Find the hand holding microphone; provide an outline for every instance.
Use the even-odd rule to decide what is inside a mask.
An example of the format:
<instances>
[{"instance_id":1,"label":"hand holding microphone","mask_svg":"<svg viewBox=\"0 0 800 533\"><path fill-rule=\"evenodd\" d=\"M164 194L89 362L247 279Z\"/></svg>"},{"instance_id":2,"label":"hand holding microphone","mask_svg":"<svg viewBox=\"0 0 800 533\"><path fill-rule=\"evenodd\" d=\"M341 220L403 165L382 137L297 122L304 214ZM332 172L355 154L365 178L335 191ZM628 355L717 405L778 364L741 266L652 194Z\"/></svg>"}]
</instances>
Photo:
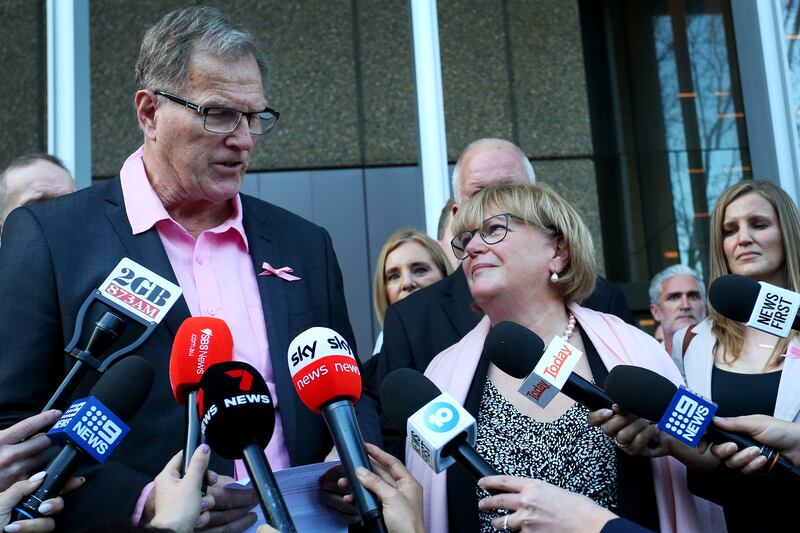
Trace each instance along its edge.
<instances>
[{"instance_id":1,"label":"hand holding microphone","mask_svg":"<svg viewBox=\"0 0 800 533\"><path fill-rule=\"evenodd\" d=\"M778 451L796 467L800 465L800 424L777 419L766 415L750 415L746 416L723 418L715 417L713 424L726 431L747 435L751 437L760 444L768 446ZM716 457L725 461L727 466L732 469L741 469L743 473L752 474L762 471L769 463L768 458L762 454L762 447L757 445L740 449L736 443L730 442L723 442L711 447L712 452Z\"/></svg>"},{"instance_id":2,"label":"hand holding microphone","mask_svg":"<svg viewBox=\"0 0 800 533\"><path fill-rule=\"evenodd\" d=\"M50 439L41 432L49 429L58 419L62 413L57 410L49 410L23 420L4 430L0 430L0 490L5 490L15 482L20 480L31 473L44 462L43 453L50 445Z\"/></svg>"}]
</instances>

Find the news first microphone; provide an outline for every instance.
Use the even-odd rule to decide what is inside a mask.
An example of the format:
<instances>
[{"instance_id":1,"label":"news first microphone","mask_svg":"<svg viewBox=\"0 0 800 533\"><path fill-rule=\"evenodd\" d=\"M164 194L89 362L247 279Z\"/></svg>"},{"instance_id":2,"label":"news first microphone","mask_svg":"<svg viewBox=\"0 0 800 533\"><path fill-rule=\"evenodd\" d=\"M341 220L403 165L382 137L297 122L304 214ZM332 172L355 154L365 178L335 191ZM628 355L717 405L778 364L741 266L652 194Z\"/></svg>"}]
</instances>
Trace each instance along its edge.
<instances>
[{"instance_id":1,"label":"news first microphone","mask_svg":"<svg viewBox=\"0 0 800 533\"><path fill-rule=\"evenodd\" d=\"M247 363L230 361L216 364L206 369L200 381L197 397L198 407L202 417L201 430L211 448L226 459L243 459L248 472L259 497L261 509L272 525L282 533L295 532L295 527L264 453L273 433L275 420L274 406L266 383L261 375Z\"/></svg>"},{"instance_id":2,"label":"news first microphone","mask_svg":"<svg viewBox=\"0 0 800 533\"><path fill-rule=\"evenodd\" d=\"M390 424L400 431L406 430L413 450L438 474L457 462L466 468L475 479L498 474L496 470L481 457L474 448L476 440L476 420L450 394L441 392L435 384L422 374L412 369L402 368L388 373L381 386L381 404Z\"/></svg>"},{"instance_id":3,"label":"news first microphone","mask_svg":"<svg viewBox=\"0 0 800 533\"><path fill-rule=\"evenodd\" d=\"M128 356L102 375L91 391L91 396L73 402L47 434L52 441L64 441L64 447L45 469L46 474L43 482L35 492L15 508L12 521L42 517L38 510L42 502L58 495L81 461L89 459L102 464L127 434L128 428L125 423L136 413L149 394L154 378L153 368L148 361L138 356Z\"/></svg>"},{"instance_id":4,"label":"news first microphone","mask_svg":"<svg viewBox=\"0 0 800 533\"><path fill-rule=\"evenodd\" d=\"M583 353L560 336L555 336L545 351L543 340L524 326L509 321L497 323L490 331L484 345L484 352L496 367L515 378L524 380L518 392L541 407L545 407L559 391L593 411L598 409L611 408L613 401L606 392L573 371Z\"/></svg>"},{"instance_id":5,"label":"news first microphone","mask_svg":"<svg viewBox=\"0 0 800 533\"><path fill-rule=\"evenodd\" d=\"M714 280L709 287L709 302L720 314L732 320L745 323L749 327L780 337L788 337L792 330L800 330L800 318L797 313L800 306L800 294L765 282L757 282L741 275L725 275Z\"/></svg>"},{"instance_id":6,"label":"news first microphone","mask_svg":"<svg viewBox=\"0 0 800 533\"><path fill-rule=\"evenodd\" d=\"M658 423L658 428L689 446L696 447L703 437L713 444L734 442L740 450L748 447L755 446L760 448L760 453L767 458L766 471L778 473L796 481L800 479L800 470L778 452L757 442L749 437L724 430L712 425L713 416L717 409L717 405L684 387L677 387L670 381L659 374L644 368L626 365L619 365L610 370L606 383L606 390L620 406L639 417Z\"/></svg>"},{"instance_id":7,"label":"news first microphone","mask_svg":"<svg viewBox=\"0 0 800 533\"><path fill-rule=\"evenodd\" d=\"M298 335L290 344L288 351L288 363L297 394L306 406L316 413L321 413L329 429L352 491L356 508L364 522L374 521L379 529L383 529L381 505L377 497L362 486L355 476L356 468L361 467L372 470L353 406L360 398L362 387L359 365L349 344L340 334L328 328L313 327Z\"/></svg>"},{"instance_id":8,"label":"news first microphone","mask_svg":"<svg viewBox=\"0 0 800 533\"><path fill-rule=\"evenodd\" d=\"M179 405L184 405L186 409L186 437L184 445L183 472L187 471L192 456L200 442L200 420L198 415L197 392L201 378L206 369L218 363L233 360L233 341L231 332L224 320L210 317L191 317L184 320L176 334L171 353L169 369L170 382L175 399Z\"/></svg>"}]
</instances>

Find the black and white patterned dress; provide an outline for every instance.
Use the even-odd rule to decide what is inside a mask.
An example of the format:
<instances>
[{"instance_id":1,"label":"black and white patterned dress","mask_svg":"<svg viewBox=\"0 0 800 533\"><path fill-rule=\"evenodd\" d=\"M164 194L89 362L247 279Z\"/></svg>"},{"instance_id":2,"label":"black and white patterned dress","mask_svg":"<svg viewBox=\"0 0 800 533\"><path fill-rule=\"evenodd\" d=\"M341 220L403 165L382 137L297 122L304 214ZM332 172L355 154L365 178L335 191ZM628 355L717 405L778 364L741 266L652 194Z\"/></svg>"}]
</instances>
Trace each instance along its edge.
<instances>
[{"instance_id":1,"label":"black and white patterned dress","mask_svg":"<svg viewBox=\"0 0 800 533\"><path fill-rule=\"evenodd\" d=\"M617 506L617 458L614 443L598 428L589 426L587 420L588 410L577 402L561 416L552 422L539 422L519 412L495 387L487 376L479 412L476 451L501 473L510 475L540 479L570 491L588 496L602 507ZM481 533L497 531L491 526L491 520L499 515L495 512L481 512L479 516ZM478 498L482 499L490 494L478 487Z\"/></svg>"}]
</instances>

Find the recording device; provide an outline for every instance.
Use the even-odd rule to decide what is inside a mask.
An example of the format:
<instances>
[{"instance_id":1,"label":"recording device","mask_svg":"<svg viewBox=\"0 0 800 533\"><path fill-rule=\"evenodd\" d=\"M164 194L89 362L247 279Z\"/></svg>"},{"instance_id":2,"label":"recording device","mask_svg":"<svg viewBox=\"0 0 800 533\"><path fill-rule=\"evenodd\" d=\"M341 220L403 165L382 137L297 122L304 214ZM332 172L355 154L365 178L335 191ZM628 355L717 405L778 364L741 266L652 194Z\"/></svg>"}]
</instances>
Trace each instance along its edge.
<instances>
[{"instance_id":1,"label":"recording device","mask_svg":"<svg viewBox=\"0 0 800 533\"><path fill-rule=\"evenodd\" d=\"M686 443L698 433L698 441L701 436L714 444L734 442L740 450L752 446L760 447L760 454L767 458L766 471L779 473L796 480L800 478L800 470L778 452L746 436L724 430L710 424L713 417L713 411L706 412L704 403L698 400L699 395L685 393L688 389L677 387L663 376L644 368L626 365L618 365L611 370L606 381L606 391L625 409L639 417L652 421L659 421L659 428L665 428L672 435ZM680 430L680 434L676 434L676 429Z\"/></svg>"},{"instance_id":2,"label":"recording device","mask_svg":"<svg viewBox=\"0 0 800 533\"><path fill-rule=\"evenodd\" d=\"M91 391L90 396L73 402L47 434L54 441L64 441L64 447L45 469L46 475L38 489L14 510L12 521L42 517L37 508L46 500L57 496L80 463L88 458L102 464L129 431L125 423L133 416L148 397L154 377L154 371L149 362L141 357L132 355L119 362L102 375Z\"/></svg>"},{"instance_id":3,"label":"recording device","mask_svg":"<svg viewBox=\"0 0 800 533\"><path fill-rule=\"evenodd\" d=\"M382 529L382 511L378 498L361 485L354 473L359 466L372 470L364 445L364 441L357 421L353 404L359 400L362 387L360 371L354 352L345 338L330 328L314 327L301 333L290 344L288 351L288 365L297 394L306 406L316 413L321 413L330 431L353 494L355 505L363 521L375 519Z\"/></svg>"},{"instance_id":4,"label":"recording device","mask_svg":"<svg viewBox=\"0 0 800 533\"><path fill-rule=\"evenodd\" d=\"M770 334L782 337L788 337L793 329L800 330L800 318L797 313L800 306L800 294L786 289L763 282L757 282L744 276L736 275L725 275L714 280L709 287L709 302L720 314L732 320L744 323L748 326Z\"/></svg>"},{"instance_id":5,"label":"recording device","mask_svg":"<svg viewBox=\"0 0 800 533\"><path fill-rule=\"evenodd\" d=\"M233 360L233 337L225 321L210 317L189 317L182 323L175 337L172 348L169 370L170 384L177 403L186 407L186 437L184 445L183 472L187 470L193 454L200 442L200 422L197 405L197 392L201 378L206 370L215 364Z\"/></svg>"},{"instance_id":6,"label":"recording device","mask_svg":"<svg viewBox=\"0 0 800 533\"><path fill-rule=\"evenodd\" d=\"M63 350L77 361L56 391L46 404L42 412L61 406L90 369L102 373L122 357L139 347L152 333L183 292L179 287L142 266L127 258L123 258L100 286L87 297L78 312L73 337ZM77 347L82 335L88 309L94 302L109 309L95 324L85 348L81 349ZM143 332L131 343L102 358L120 336L129 320L138 322L144 326Z\"/></svg>"},{"instance_id":7,"label":"recording device","mask_svg":"<svg viewBox=\"0 0 800 533\"><path fill-rule=\"evenodd\" d=\"M275 421L274 406L266 383L261 375L248 363L229 361L216 364L206 369L200 380L197 396L197 405L202 418L201 430L209 446L222 456L229 459L243 459L252 482L258 494L262 511L274 527L283 533L297 531L263 452L272 437Z\"/></svg>"},{"instance_id":8,"label":"recording device","mask_svg":"<svg viewBox=\"0 0 800 533\"><path fill-rule=\"evenodd\" d=\"M542 339L525 327L510 321L504 321L491 328L484 345L484 352L499 369L515 378L524 380L519 392L539 405L547 402L559 391L593 411L599 409L610 409L614 402L607 393L581 376L572 371L581 353L566 343L556 341L561 338L557 336L545 352Z\"/></svg>"},{"instance_id":9,"label":"recording device","mask_svg":"<svg viewBox=\"0 0 800 533\"><path fill-rule=\"evenodd\" d=\"M400 431L406 430L412 447L435 472L439 473L456 462L464 466L475 479L499 473L481 457L474 448L476 440L476 420L450 394L441 392L435 384L422 374L409 368L402 368L393 371L387 375L382 384L380 393L382 407L391 425Z\"/></svg>"}]
</instances>

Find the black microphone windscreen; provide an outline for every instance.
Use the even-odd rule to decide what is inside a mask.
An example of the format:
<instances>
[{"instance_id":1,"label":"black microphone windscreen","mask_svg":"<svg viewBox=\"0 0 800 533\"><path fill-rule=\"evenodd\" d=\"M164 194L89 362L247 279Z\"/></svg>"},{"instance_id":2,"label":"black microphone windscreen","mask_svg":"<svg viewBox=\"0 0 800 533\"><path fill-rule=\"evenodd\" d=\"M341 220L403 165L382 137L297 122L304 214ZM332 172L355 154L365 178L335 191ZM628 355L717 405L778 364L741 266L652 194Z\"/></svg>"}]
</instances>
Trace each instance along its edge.
<instances>
[{"instance_id":1,"label":"black microphone windscreen","mask_svg":"<svg viewBox=\"0 0 800 533\"><path fill-rule=\"evenodd\" d=\"M134 415L149 396L154 378L154 371L152 365L142 357L134 355L129 355L118 361L102 374L91 390L90 395L95 397L122 420L127 421Z\"/></svg>"},{"instance_id":2,"label":"black microphone windscreen","mask_svg":"<svg viewBox=\"0 0 800 533\"><path fill-rule=\"evenodd\" d=\"M263 449L267 446L273 433L275 420L274 406L265 380L251 365L243 362L229 361L215 364L206 369L200 381L197 397L197 402L202 420L201 428L209 445L222 456L229 459L238 459L242 457L245 447L254 443Z\"/></svg>"},{"instance_id":3,"label":"black microphone windscreen","mask_svg":"<svg viewBox=\"0 0 800 533\"><path fill-rule=\"evenodd\" d=\"M441 394L437 386L422 374L415 370L407 368L400 368L389 373L382 382L380 393L382 409L392 426L399 431L405 432L408 418L429 402Z\"/></svg>"},{"instance_id":4,"label":"black microphone windscreen","mask_svg":"<svg viewBox=\"0 0 800 533\"><path fill-rule=\"evenodd\" d=\"M708 297L709 302L718 312L727 318L739 322L747 322L756 303L760 290L760 285L751 279L741 275L725 275L716 279L710 284Z\"/></svg>"},{"instance_id":5,"label":"black microphone windscreen","mask_svg":"<svg viewBox=\"0 0 800 533\"><path fill-rule=\"evenodd\" d=\"M640 417L653 421L659 421L666 410L677 389L673 383L663 376L645 368L628 365L618 365L610 370L606 380L605 391L613 400L626 410Z\"/></svg>"},{"instance_id":6,"label":"black microphone windscreen","mask_svg":"<svg viewBox=\"0 0 800 533\"><path fill-rule=\"evenodd\" d=\"M516 323L509 321L503 321L492 327L485 341L483 350L495 366L507 374L519 379L523 379L531 373L543 355L545 347L542 339L530 330Z\"/></svg>"}]
</instances>

